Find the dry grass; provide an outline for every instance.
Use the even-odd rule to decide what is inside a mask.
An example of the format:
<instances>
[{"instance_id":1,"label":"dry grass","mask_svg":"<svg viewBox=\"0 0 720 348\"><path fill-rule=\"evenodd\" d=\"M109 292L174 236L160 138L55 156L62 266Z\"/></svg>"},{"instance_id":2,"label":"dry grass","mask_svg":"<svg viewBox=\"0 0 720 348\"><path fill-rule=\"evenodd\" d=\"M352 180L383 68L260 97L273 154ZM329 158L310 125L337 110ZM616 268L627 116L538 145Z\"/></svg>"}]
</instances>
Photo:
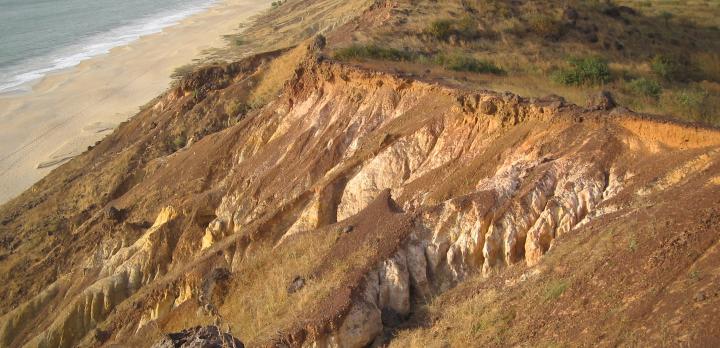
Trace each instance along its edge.
<instances>
[{"instance_id":1,"label":"dry grass","mask_svg":"<svg viewBox=\"0 0 720 348\"><path fill-rule=\"evenodd\" d=\"M427 317L435 319L417 328L400 331L389 347L462 347L473 341L473 346L489 346L494 347L517 346L521 341L532 346L553 347L563 343L545 339L549 332L539 331L532 323L533 313L550 312L555 313L572 301L577 301L572 291L578 279L590 274L626 241L612 230L625 228L610 225L604 232L594 234L587 239L577 238L565 240L543 258L542 265L537 268L538 273L523 281L519 280L527 269L522 265L509 267L502 275L488 279L478 274L459 286L439 296L429 305ZM540 335L530 339L517 333L534 331ZM577 265L569 276L567 264ZM540 344L533 344L534 340L540 340ZM615 295L608 293L609 299Z\"/></svg>"},{"instance_id":2,"label":"dry grass","mask_svg":"<svg viewBox=\"0 0 720 348\"><path fill-rule=\"evenodd\" d=\"M470 56L481 61L498 62L507 75L479 81L469 78L468 87L505 90L526 96L560 95L576 103L584 104L589 94L601 89L609 90L621 103L637 111L667 114L679 118L720 124L720 115L710 109L720 97L711 85L700 81L720 82L720 30L713 27L713 19L720 15L720 3L711 1L658 1L649 6L643 1L618 1L614 5L599 1L577 0L562 2L525 2L521 4L494 0L467 1L451 0L439 2L400 2L393 16L400 19L374 29L361 29L351 34L353 43L400 49L422 57L452 54ZM585 57L598 57L609 63L609 76L605 75L592 86L582 83L568 89L551 78L558 72L572 67L567 61ZM653 58L660 55L679 57L684 63L672 72L673 78L665 79L653 72ZM403 70L413 64L434 64L431 59L421 60L415 59L411 62L391 60L394 69ZM565 15L566 4L579 13L579 20L571 21ZM615 5L625 5L633 8L636 13L622 12L618 15ZM687 91L699 91L703 96L702 101L693 100ZM448 78L448 72L439 71L438 78ZM669 19L665 12L673 13Z\"/></svg>"},{"instance_id":3,"label":"dry grass","mask_svg":"<svg viewBox=\"0 0 720 348\"><path fill-rule=\"evenodd\" d=\"M482 343L486 345L497 346L507 345L506 335L518 313L517 308L503 298L503 294L493 289L487 289L468 298L459 305L449 305L442 301L436 301L429 306L429 313L442 318L430 328L408 331L401 331L396 339L391 342L390 347L459 347L466 346L468 342Z\"/></svg>"},{"instance_id":4,"label":"dry grass","mask_svg":"<svg viewBox=\"0 0 720 348\"><path fill-rule=\"evenodd\" d=\"M268 245L263 245L246 255L241 269L234 274L230 290L231 295L219 309L223 317L227 319L233 333L247 342L263 341L271 337L275 337L279 330L286 329L292 324L297 322L317 304L328 296L343 283L344 276L352 269L359 266L370 251L365 248L360 248L343 260L333 265L330 271L312 278L325 254L330 250L339 236L339 232L331 229L302 234L299 238L292 238L275 249ZM306 284L301 290L291 295L286 289L297 275L306 278Z\"/></svg>"},{"instance_id":5,"label":"dry grass","mask_svg":"<svg viewBox=\"0 0 720 348\"><path fill-rule=\"evenodd\" d=\"M346 23L371 4L371 0L329 0L307 1L289 0L259 16L257 20L237 34L227 36L228 43L227 47L208 52L208 60L235 60L253 53L276 50L296 46L301 42L317 34L325 33Z\"/></svg>"},{"instance_id":6,"label":"dry grass","mask_svg":"<svg viewBox=\"0 0 720 348\"><path fill-rule=\"evenodd\" d=\"M308 45L302 44L297 47L284 54L271 62L268 68L263 71L258 84L250 96L249 101L249 105L254 108L265 104L277 96L286 82L291 79L297 67L308 54Z\"/></svg>"},{"instance_id":7,"label":"dry grass","mask_svg":"<svg viewBox=\"0 0 720 348\"><path fill-rule=\"evenodd\" d=\"M664 13L672 13L672 20L680 20L691 21L699 25L711 27L718 26L717 14L720 9L720 2L713 0L620 0L616 0L617 3L633 7L640 10L645 14L659 16Z\"/></svg>"}]
</instances>

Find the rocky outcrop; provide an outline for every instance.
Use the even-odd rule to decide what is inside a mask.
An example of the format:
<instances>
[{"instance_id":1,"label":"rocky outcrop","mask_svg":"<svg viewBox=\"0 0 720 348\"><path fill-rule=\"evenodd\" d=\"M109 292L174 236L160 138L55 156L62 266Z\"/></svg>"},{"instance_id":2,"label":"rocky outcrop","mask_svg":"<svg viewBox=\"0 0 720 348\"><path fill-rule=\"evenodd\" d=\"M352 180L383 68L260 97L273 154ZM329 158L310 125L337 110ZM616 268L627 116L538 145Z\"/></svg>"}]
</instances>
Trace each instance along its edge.
<instances>
[{"instance_id":1,"label":"rocky outcrop","mask_svg":"<svg viewBox=\"0 0 720 348\"><path fill-rule=\"evenodd\" d=\"M73 295L73 284L69 284L67 279L62 279L56 282L34 300L37 304L30 303L7 314L3 318L7 328L0 332L0 337L10 346L14 332L21 331L27 317L45 310L36 306L44 302L47 306L51 301L55 301L63 295L66 302L47 330L30 341L29 346L71 347L105 319L113 309L145 285L162 275L170 262L167 247L167 241L163 235L163 229L168 227L165 225L177 216L177 212L170 206L160 212L154 224L143 236L130 246L120 249L97 270L97 281L85 286L78 295ZM156 305L154 312L156 317L168 309L166 303L173 304L174 297ZM89 279L94 273L92 268L86 268L85 275Z\"/></svg>"},{"instance_id":2,"label":"rocky outcrop","mask_svg":"<svg viewBox=\"0 0 720 348\"><path fill-rule=\"evenodd\" d=\"M217 326L208 326L206 327L196 327L191 329L187 329L180 332L166 334L164 338L154 344L151 348L245 348L242 342L228 333L224 333Z\"/></svg>"}]
</instances>

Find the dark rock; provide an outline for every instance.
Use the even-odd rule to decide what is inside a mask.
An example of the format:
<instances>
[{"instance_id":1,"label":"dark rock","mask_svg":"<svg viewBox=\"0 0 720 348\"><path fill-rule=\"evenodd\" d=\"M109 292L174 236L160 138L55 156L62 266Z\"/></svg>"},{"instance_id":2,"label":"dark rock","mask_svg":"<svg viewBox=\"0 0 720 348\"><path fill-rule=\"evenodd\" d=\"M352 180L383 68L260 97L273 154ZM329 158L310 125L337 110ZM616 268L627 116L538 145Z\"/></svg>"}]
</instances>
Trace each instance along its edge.
<instances>
[{"instance_id":1,"label":"dark rock","mask_svg":"<svg viewBox=\"0 0 720 348\"><path fill-rule=\"evenodd\" d=\"M300 290L304 287L306 282L304 278L299 276L296 276L291 283L287 290L288 294L292 294Z\"/></svg>"},{"instance_id":2,"label":"dark rock","mask_svg":"<svg viewBox=\"0 0 720 348\"><path fill-rule=\"evenodd\" d=\"M353 225L349 225L347 226L342 229L342 233L349 233L353 231L354 227Z\"/></svg>"},{"instance_id":3,"label":"dark rock","mask_svg":"<svg viewBox=\"0 0 720 348\"><path fill-rule=\"evenodd\" d=\"M383 308L381 312L381 320L384 326L392 327L396 327L403 323L405 319L399 313L392 309L388 308Z\"/></svg>"},{"instance_id":4,"label":"dark rock","mask_svg":"<svg viewBox=\"0 0 720 348\"><path fill-rule=\"evenodd\" d=\"M489 115L493 115L497 113L497 107L494 102L490 101L484 101L480 103L479 110L484 114Z\"/></svg>"},{"instance_id":5,"label":"dark rock","mask_svg":"<svg viewBox=\"0 0 720 348\"><path fill-rule=\"evenodd\" d=\"M227 268L223 267L221 267L213 269L211 276L213 280L218 281L224 281L230 278L231 274L231 273Z\"/></svg>"},{"instance_id":6,"label":"dark rock","mask_svg":"<svg viewBox=\"0 0 720 348\"><path fill-rule=\"evenodd\" d=\"M325 48L327 43L326 37L321 34L317 34L319 35L316 35L310 47L310 50L314 52L318 52Z\"/></svg>"},{"instance_id":7,"label":"dark rock","mask_svg":"<svg viewBox=\"0 0 720 348\"><path fill-rule=\"evenodd\" d=\"M637 15L637 11L630 7L624 6L612 6L603 10L603 14L613 18L619 18L624 14L632 16L636 16Z\"/></svg>"},{"instance_id":8,"label":"dark rock","mask_svg":"<svg viewBox=\"0 0 720 348\"><path fill-rule=\"evenodd\" d=\"M551 110L556 111L566 105L565 99L561 96L556 95L552 94L540 98L535 102Z\"/></svg>"},{"instance_id":9,"label":"dark rock","mask_svg":"<svg viewBox=\"0 0 720 348\"><path fill-rule=\"evenodd\" d=\"M152 346L154 348L221 348L225 347L236 348L244 348L244 344L239 340L228 333L223 333L215 326L198 327L184 330L180 332L167 334L159 341Z\"/></svg>"},{"instance_id":10,"label":"dark rock","mask_svg":"<svg viewBox=\"0 0 720 348\"><path fill-rule=\"evenodd\" d=\"M638 14L638 12L634 9L630 7L626 6L618 6L617 8L621 13L632 16L637 16Z\"/></svg>"},{"instance_id":11,"label":"dark rock","mask_svg":"<svg viewBox=\"0 0 720 348\"><path fill-rule=\"evenodd\" d=\"M599 40L597 33L593 32L591 32L585 35L585 37L586 41L590 43L597 43Z\"/></svg>"},{"instance_id":12,"label":"dark rock","mask_svg":"<svg viewBox=\"0 0 720 348\"><path fill-rule=\"evenodd\" d=\"M502 96L504 102L511 105L516 105L521 103L523 99L519 96L513 93L509 92L504 92Z\"/></svg>"},{"instance_id":13,"label":"dark rock","mask_svg":"<svg viewBox=\"0 0 720 348\"><path fill-rule=\"evenodd\" d=\"M98 329L95 329L94 334L94 338L97 343L102 344L106 342L111 336L111 332Z\"/></svg>"},{"instance_id":14,"label":"dark rock","mask_svg":"<svg viewBox=\"0 0 720 348\"><path fill-rule=\"evenodd\" d=\"M615 108L616 104L610 92L606 91L602 91L602 92L589 96L587 104L587 108L594 110L610 110Z\"/></svg>"},{"instance_id":15,"label":"dark rock","mask_svg":"<svg viewBox=\"0 0 720 348\"><path fill-rule=\"evenodd\" d=\"M113 206L109 206L105 211L105 215L107 219L112 221L119 222L123 220L123 215L124 217L123 211Z\"/></svg>"},{"instance_id":16,"label":"dark rock","mask_svg":"<svg viewBox=\"0 0 720 348\"><path fill-rule=\"evenodd\" d=\"M603 14L613 18L617 18L621 16L621 13L618 8L613 6L614 7L609 7L604 10L603 9Z\"/></svg>"}]
</instances>

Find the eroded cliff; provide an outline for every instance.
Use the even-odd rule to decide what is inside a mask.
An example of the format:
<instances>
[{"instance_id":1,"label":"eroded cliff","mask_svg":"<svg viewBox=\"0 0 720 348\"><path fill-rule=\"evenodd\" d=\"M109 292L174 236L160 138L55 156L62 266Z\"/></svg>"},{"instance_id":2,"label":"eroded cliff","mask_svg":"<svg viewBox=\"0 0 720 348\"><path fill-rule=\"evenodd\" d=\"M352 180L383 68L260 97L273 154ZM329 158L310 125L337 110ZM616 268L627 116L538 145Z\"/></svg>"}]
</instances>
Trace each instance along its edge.
<instances>
[{"instance_id":1,"label":"eroded cliff","mask_svg":"<svg viewBox=\"0 0 720 348\"><path fill-rule=\"evenodd\" d=\"M419 308L466 281L492 284L506 275L524 271L522 280L543 275L543 256L570 238L607 224L622 224L640 208L677 199L679 205L694 199L718 211L720 131L636 114L625 109L591 110L568 104L556 97L529 100L512 94L457 89L435 81L426 81L340 64L322 56L323 40L317 39L289 51L279 51L197 71L155 101L93 149L59 169L22 196L2 208L6 292L1 301L0 346L94 346L112 343L146 347L166 333L211 323L251 346L279 345L357 347L390 342L398 330L418 321ZM718 219L710 219L702 238L716 240ZM290 66L288 82L279 86L276 76ZM700 220L701 210L683 211L684 219ZM655 213L673 220L672 205ZM695 326L669 329L703 335ZM719 299L714 297L701 305L716 309ZM669 222L666 236L683 229ZM539 337L528 337L522 344L539 343ZM260 104L259 96L277 95Z\"/></svg>"}]
</instances>

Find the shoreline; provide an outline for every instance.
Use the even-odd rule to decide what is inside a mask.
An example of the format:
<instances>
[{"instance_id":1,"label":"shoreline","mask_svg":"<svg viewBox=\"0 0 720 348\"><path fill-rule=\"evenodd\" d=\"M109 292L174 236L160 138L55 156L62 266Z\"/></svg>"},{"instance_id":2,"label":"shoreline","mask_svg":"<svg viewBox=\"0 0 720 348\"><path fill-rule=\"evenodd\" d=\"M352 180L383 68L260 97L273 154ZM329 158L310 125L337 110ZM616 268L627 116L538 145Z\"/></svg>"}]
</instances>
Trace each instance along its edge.
<instances>
[{"instance_id":1,"label":"shoreline","mask_svg":"<svg viewBox=\"0 0 720 348\"><path fill-rule=\"evenodd\" d=\"M194 15L201 13L218 4L220 0L200 0L198 3L191 2L167 9L157 8L155 13L142 15L134 19L130 19L114 27L80 36L73 42L66 42L61 46L50 48L50 50L33 57L20 58L21 63L8 66L0 70L3 80L0 84L0 95L15 92L32 92L32 86L47 75L63 71L76 66L81 62L110 52L113 48L128 45L142 37L158 33L167 28L177 24Z\"/></svg>"},{"instance_id":2,"label":"shoreline","mask_svg":"<svg viewBox=\"0 0 720 348\"><path fill-rule=\"evenodd\" d=\"M128 44L112 48L109 52L85 60L73 67L51 73L33 83L31 91L0 95L0 158L0 205L12 199L48 174L52 169L78 155L113 131L117 125L135 115L139 108L166 90L172 81L170 76L175 69L202 57L204 51L226 45L223 35L238 32L241 24L270 7L271 1L237 0L222 0L203 11L185 18L159 32L143 36Z\"/></svg>"}]
</instances>

